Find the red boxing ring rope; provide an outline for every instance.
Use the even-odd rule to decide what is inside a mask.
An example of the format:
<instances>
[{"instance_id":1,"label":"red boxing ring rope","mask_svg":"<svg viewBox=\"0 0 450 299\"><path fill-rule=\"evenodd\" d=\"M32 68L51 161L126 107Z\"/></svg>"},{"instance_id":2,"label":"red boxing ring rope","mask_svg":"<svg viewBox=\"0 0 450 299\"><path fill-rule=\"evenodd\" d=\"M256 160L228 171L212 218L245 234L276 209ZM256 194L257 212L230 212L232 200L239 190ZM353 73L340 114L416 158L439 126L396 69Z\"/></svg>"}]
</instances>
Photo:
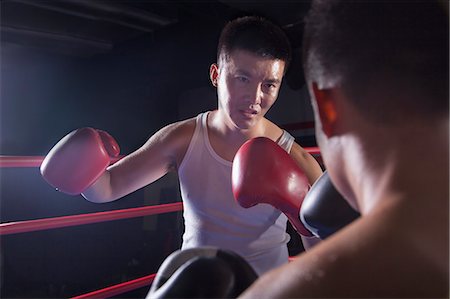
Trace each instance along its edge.
<instances>
[{"instance_id":1,"label":"red boxing ring rope","mask_svg":"<svg viewBox=\"0 0 450 299\"><path fill-rule=\"evenodd\" d=\"M12 156L0 155L0 168L15 168L36 167L40 167L41 164L45 156ZM320 149L317 147L304 147L305 150L312 155L320 155ZM122 158L124 156L121 156L111 162L113 163Z\"/></svg>"},{"instance_id":2,"label":"red boxing ring rope","mask_svg":"<svg viewBox=\"0 0 450 299\"><path fill-rule=\"evenodd\" d=\"M150 206L103 212L66 216L14 222L4 223L0 224L0 235L4 235L21 233L42 230L87 224L109 221L123 219L152 215L177 211L182 210L182 205L181 201L176 203L166 204L155 206Z\"/></svg>"},{"instance_id":3,"label":"red boxing ring rope","mask_svg":"<svg viewBox=\"0 0 450 299\"><path fill-rule=\"evenodd\" d=\"M154 206L150 206L86 214L74 215L23 221L4 223L0 223L0 236L5 235L51 229L117 220L165 213L179 211L183 209L182 202ZM146 276L81 295L71 298L74 299L99 298L107 298L140 288L151 284L157 274L151 274ZM42 156L0 156L0 168L11 167L40 167L44 157ZM320 151L318 147L310 147L304 149L309 153L313 155L320 155ZM288 261L292 261L295 257L290 257Z\"/></svg>"},{"instance_id":4,"label":"red boxing ring rope","mask_svg":"<svg viewBox=\"0 0 450 299\"><path fill-rule=\"evenodd\" d=\"M40 167L41 164L44 158L44 156L16 156L0 155L0 168L23 168L36 167ZM112 159L111 163L114 163L120 159L125 156L119 156L118 158Z\"/></svg>"},{"instance_id":5,"label":"red boxing ring rope","mask_svg":"<svg viewBox=\"0 0 450 299\"><path fill-rule=\"evenodd\" d=\"M305 147L304 149L309 153L312 155L320 155L320 151L319 147Z\"/></svg>"},{"instance_id":6,"label":"red boxing ring rope","mask_svg":"<svg viewBox=\"0 0 450 299\"><path fill-rule=\"evenodd\" d=\"M40 156L0 156L0 166L1 168L10 167L38 167L40 166L42 162L44 157Z\"/></svg>"},{"instance_id":7,"label":"red boxing ring rope","mask_svg":"<svg viewBox=\"0 0 450 299\"><path fill-rule=\"evenodd\" d=\"M134 290L151 284L155 278L156 274L151 274L137 279L122 283L102 289L81 295L70 298L72 299L76 299L99 298L108 298Z\"/></svg>"}]
</instances>

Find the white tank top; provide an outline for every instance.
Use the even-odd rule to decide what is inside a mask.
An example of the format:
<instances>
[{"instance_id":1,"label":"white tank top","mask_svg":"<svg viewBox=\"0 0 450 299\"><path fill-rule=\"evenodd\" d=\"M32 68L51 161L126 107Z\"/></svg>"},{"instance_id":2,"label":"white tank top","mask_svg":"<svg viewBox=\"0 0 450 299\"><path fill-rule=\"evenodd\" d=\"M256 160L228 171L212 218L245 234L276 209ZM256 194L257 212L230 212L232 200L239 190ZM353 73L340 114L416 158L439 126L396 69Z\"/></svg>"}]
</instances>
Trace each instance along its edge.
<instances>
[{"instance_id":1,"label":"white tank top","mask_svg":"<svg viewBox=\"0 0 450 299\"><path fill-rule=\"evenodd\" d=\"M213 149L208 138L207 125L207 119L208 111L197 116L195 130L184 158L178 170L181 193L183 199L185 230L183 237L182 249L204 246L214 246L224 249L230 249L241 255L253 266L257 273L261 274L288 261L287 243L290 238L286 231L287 218L284 214L267 204L260 204L247 209L241 207L236 203L232 193L231 184L231 177L232 163L220 157ZM295 139L284 130L278 144L289 153Z\"/></svg>"}]
</instances>

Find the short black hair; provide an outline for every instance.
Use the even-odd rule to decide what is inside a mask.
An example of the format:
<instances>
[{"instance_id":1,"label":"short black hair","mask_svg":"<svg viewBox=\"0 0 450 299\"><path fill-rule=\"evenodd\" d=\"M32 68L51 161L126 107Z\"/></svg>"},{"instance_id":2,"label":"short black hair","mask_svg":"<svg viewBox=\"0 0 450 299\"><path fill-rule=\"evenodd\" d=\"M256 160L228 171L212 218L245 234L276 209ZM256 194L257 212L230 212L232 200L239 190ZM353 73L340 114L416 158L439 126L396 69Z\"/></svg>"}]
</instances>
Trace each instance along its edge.
<instances>
[{"instance_id":1,"label":"short black hair","mask_svg":"<svg viewBox=\"0 0 450 299\"><path fill-rule=\"evenodd\" d=\"M314 0L310 11L305 20L303 47L303 60L305 75L308 81L333 80L340 85L357 108L373 120L380 122L387 122L398 119L401 112L403 118L410 116L448 117L449 65L449 20L443 4L432 0L418 1L394 1ZM374 101L374 94L380 95Z\"/></svg>"},{"instance_id":2,"label":"short black hair","mask_svg":"<svg viewBox=\"0 0 450 299\"><path fill-rule=\"evenodd\" d=\"M248 51L262 57L281 60L285 62L285 73L290 63L292 54L289 39L283 30L272 22L262 17L256 16L245 16L233 20L227 23L223 29L220 36L218 45L217 58L218 64L222 58L228 60L231 53L236 49Z\"/></svg>"}]
</instances>

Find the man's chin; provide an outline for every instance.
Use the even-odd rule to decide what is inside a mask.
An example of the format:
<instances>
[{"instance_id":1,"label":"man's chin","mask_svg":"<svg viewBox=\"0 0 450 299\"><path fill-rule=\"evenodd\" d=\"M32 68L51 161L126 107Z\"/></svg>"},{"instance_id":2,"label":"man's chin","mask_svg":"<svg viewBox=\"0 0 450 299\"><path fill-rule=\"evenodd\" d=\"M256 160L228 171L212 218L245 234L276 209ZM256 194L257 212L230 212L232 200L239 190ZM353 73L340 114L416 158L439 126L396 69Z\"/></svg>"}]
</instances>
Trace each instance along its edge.
<instances>
[{"instance_id":1,"label":"man's chin","mask_svg":"<svg viewBox=\"0 0 450 299\"><path fill-rule=\"evenodd\" d=\"M256 120L252 120L248 121L242 121L238 123L236 123L236 127L241 130L244 131L246 131L252 129L255 125L257 123Z\"/></svg>"}]
</instances>

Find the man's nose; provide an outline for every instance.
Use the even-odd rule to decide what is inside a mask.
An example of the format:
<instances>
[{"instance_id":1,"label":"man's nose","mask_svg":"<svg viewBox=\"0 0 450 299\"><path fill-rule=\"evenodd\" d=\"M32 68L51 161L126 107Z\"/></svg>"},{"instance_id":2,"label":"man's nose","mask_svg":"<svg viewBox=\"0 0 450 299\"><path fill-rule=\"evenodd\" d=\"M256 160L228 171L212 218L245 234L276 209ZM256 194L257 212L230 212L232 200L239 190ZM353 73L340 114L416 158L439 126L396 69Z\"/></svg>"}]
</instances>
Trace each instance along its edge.
<instances>
[{"instance_id":1,"label":"man's nose","mask_svg":"<svg viewBox=\"0 0 450 299\"><path fill-rule=\"evenodd\" d=\"M246 100L249 105L259 105L261 102L262 95L262 91L261 84L256 84L248 87L248 93L246 97Z\"/></svg>"}]
</instances>

